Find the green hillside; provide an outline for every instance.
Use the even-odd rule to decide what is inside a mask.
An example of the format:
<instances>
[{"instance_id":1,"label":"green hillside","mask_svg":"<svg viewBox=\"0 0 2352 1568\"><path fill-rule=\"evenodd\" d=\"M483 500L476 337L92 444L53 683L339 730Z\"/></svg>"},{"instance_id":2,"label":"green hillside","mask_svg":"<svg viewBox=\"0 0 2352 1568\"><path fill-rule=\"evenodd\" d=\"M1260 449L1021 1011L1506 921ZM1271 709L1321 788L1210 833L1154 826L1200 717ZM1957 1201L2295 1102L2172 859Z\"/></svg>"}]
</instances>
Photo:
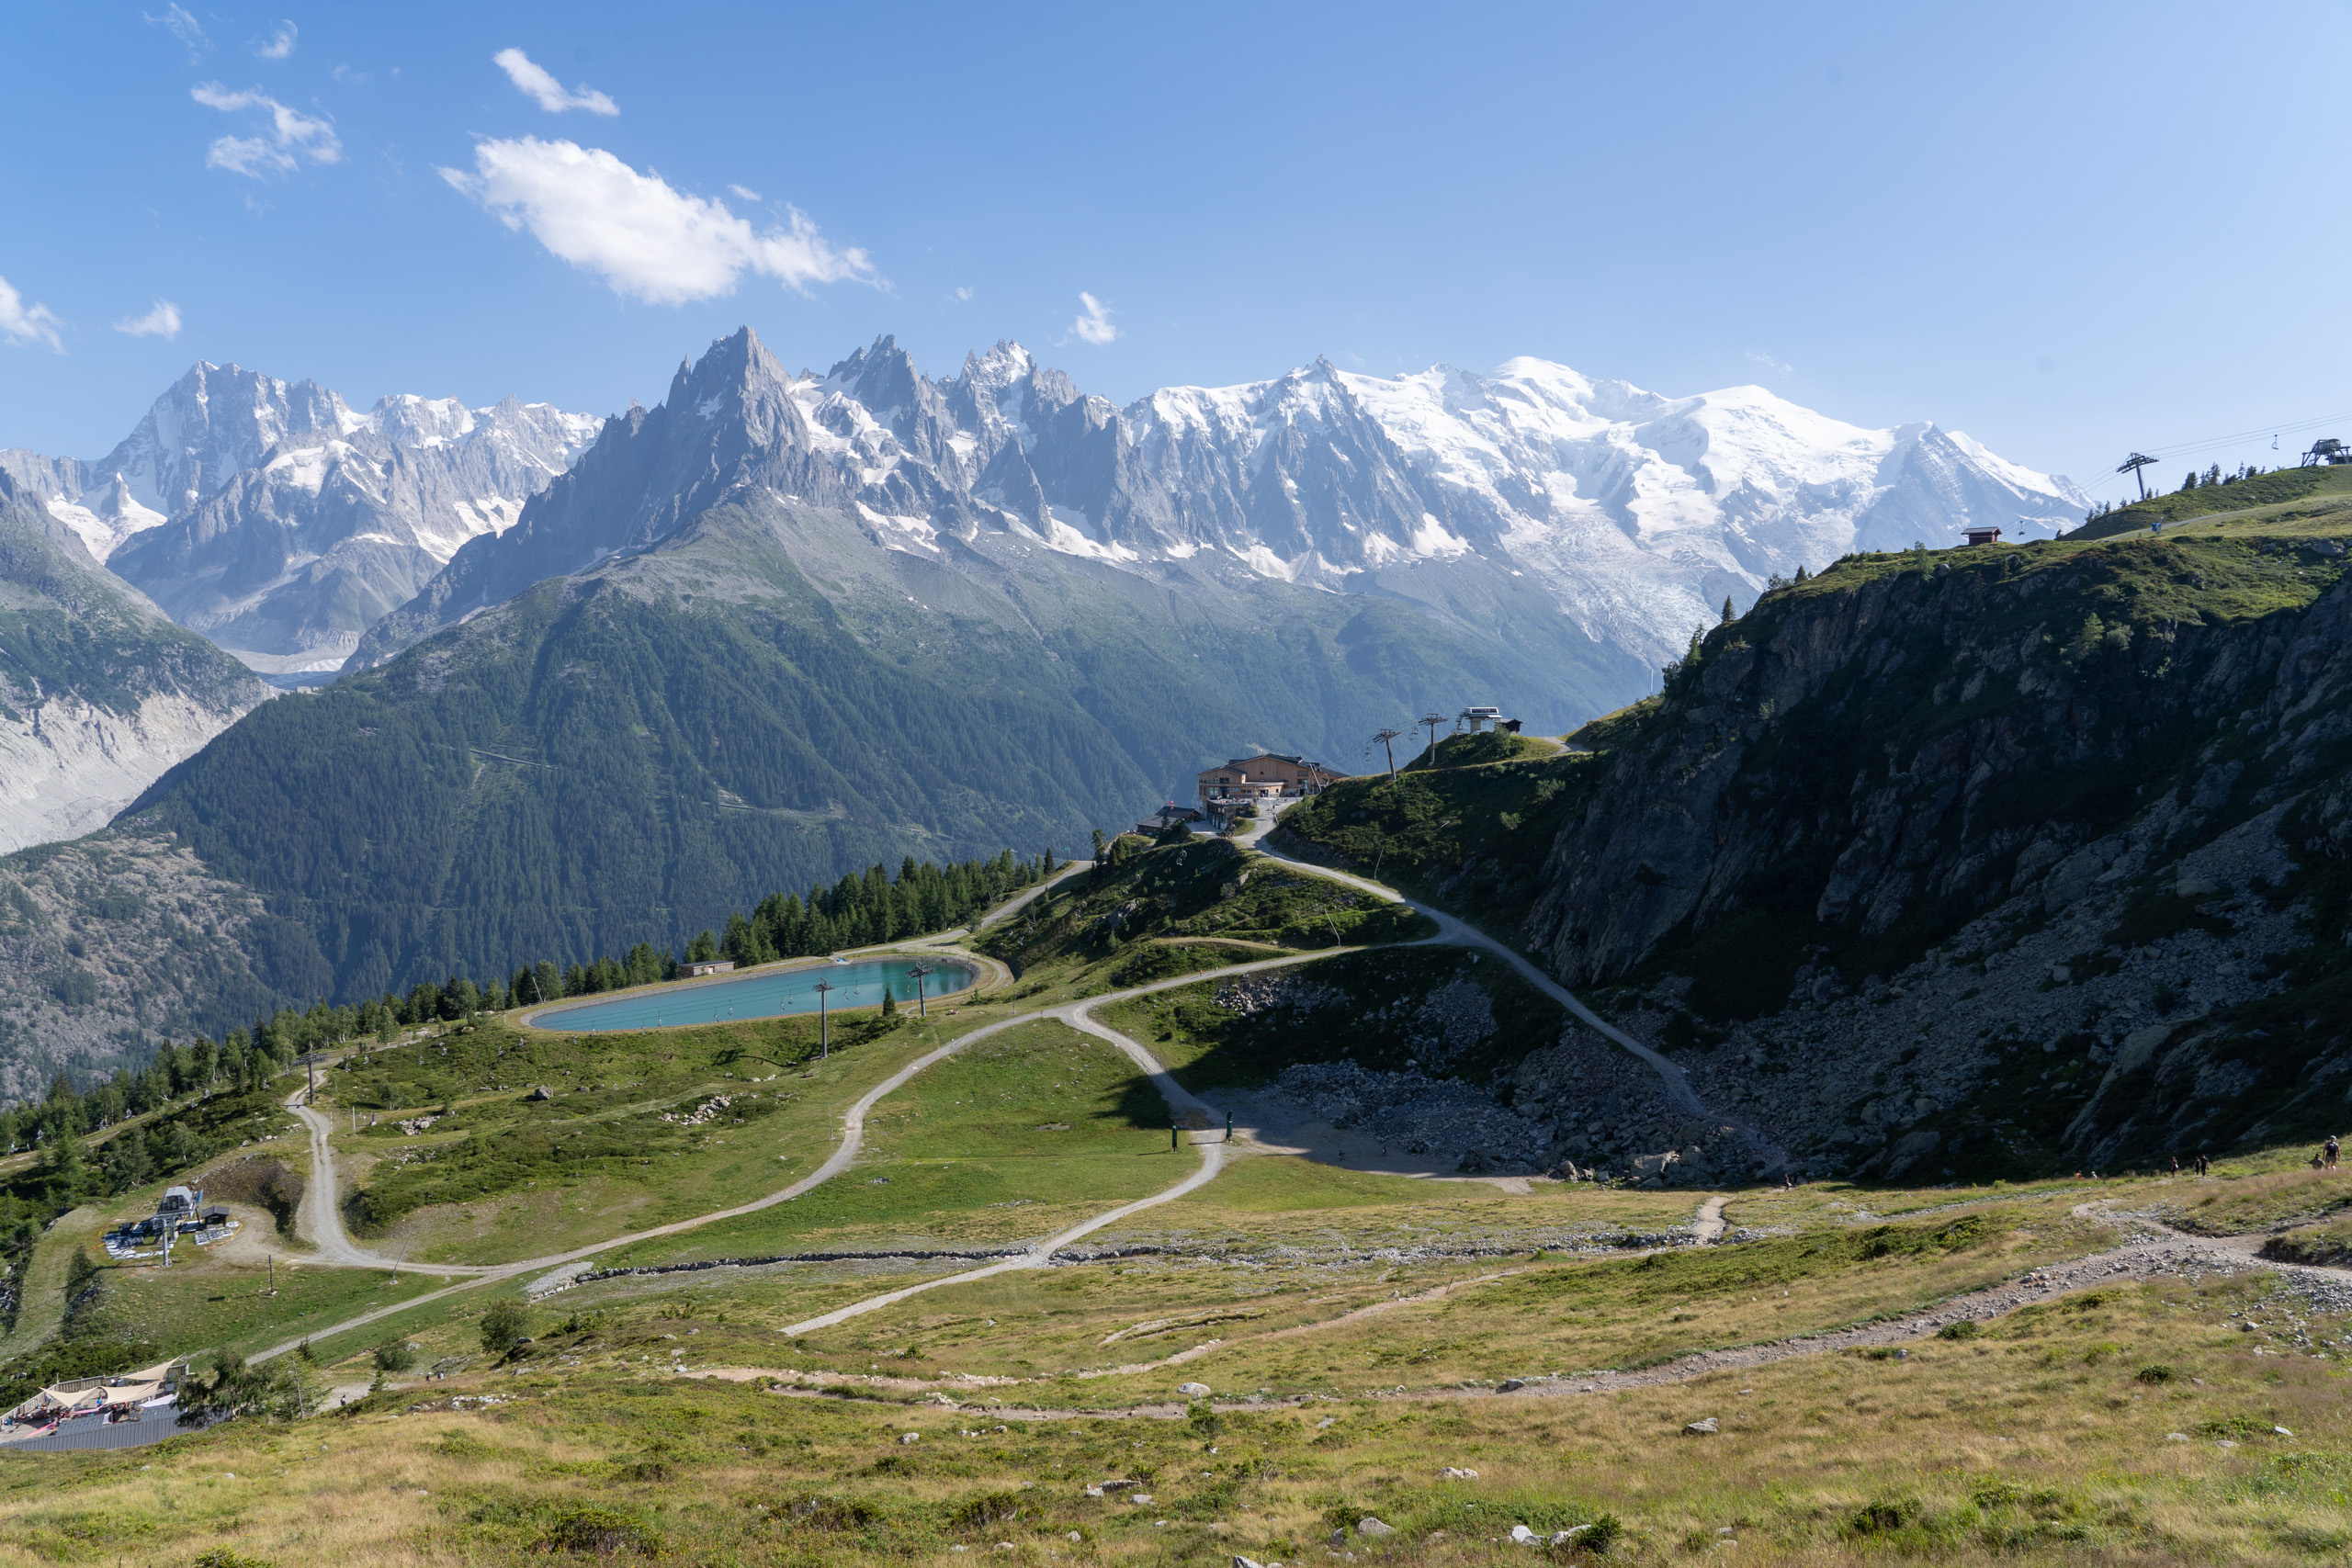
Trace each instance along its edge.
<instances>
[{"instance_id":1,"label":"green hillside","mask_svg":"<svg viewBox=\"0 0 2352 1568\"><path fill-rule=\"evenodd\" d=\"M2206 484L2150 497L2096 518L2064 536L2071 541L2107 538L2199 519L2239 525L2274 525L2321 516L2352 505L2352 465L2283 468L2247 478Z\"/></svg>"},{"instance_id":2,"label":"green hillside","mask_svg":"<svg viewBox=\"0 0 2352 1568\"><path fill-rule=\"evenodd\" d=\"M17 721L20 706L68 696L119 715L136 714L142 700L159 691L178 692L225 713L254 703L259 685L243 665L200 637L174 626L132 590L83 558L77 561L51 534L29 496L21 496L5 473L0 473L0 717Z\"/></svg>"}]
</instances>

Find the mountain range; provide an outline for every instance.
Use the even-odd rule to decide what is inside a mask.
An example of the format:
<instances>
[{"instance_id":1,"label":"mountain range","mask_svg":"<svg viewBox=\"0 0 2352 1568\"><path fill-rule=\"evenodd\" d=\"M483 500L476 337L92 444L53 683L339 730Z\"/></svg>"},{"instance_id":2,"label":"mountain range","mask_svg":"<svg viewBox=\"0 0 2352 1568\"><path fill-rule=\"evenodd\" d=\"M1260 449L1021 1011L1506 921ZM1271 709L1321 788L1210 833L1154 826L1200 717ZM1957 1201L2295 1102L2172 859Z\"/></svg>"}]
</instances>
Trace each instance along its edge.
<instances>
[{"instance_id":1,"label":"mountain range","mask_svg":"<svg viewBox=\"0 0 2352 1568\"><path fill-rule=\"evenodd\" d=\"M1724 601L1750 602L1770 580L1861 549L1951 543L1972 523L2056 532L2077 522L2088 501L2071 484L2004 461L1967 437L1927 423L1875 432L1833 421L1752 387L1675 400L1525 357L1485 376L1444 367L1392 379L1344 373L1324 361L1273 380L1222 389L1166 389L1118 409L1007 342L933 381L888 336L820 373L786 374L747 330L678 371L660 412L625 415L604 438L638 466L625 504L613 500L614 455L575 492L556 486L511 529L470 540L423 596L365 637L355 667L379 661L428 629L509 596L524 584L655 542L706 497L747 483L814 503L852 505L865 532L890 548L937 555L943 535L967 545L1001 534L1143 575L1210 554L1263 577L1330 592L1424 602L1446 596L1432 581L1507 574L1530 583L1583 637L1647 671L1674 657ZM1530 709L1561 697L1540 687L1498 694ZM740 420L749 443L741 452L714 446L716 433ZM1640 676L1614 694L1638 695Z\"/></svg>"},{"instance_id":2,"label":"mountain range","mask_svg":"<svg viewBox=\"0 0 2352 1568\"><path fill-rule=\"evenodd\" d=\"M475 410L456 400L390 395L363 413L313 380L286 381L235 367L198 363L155 401L135 429L102 459L51 458L20 449L0 452L0 468L34 494L110 570L152 597L175 619L273 676L335 670L368 626L414 594L468 539L511 525L525 501L560 473L598 428L599 420L513 399Z\"/></svg>"},{"instance_id":3,"label":"mountain range","mask_svg":"<svg viewBox=\"0 0 2352 1568\"><path fill-rule=\"evenodd\" d=\"M419 980L683 941L737 908L879 863L1077 846L1174 795L1202 764L1259 746L1355 766L1374 728L1487 700L1557 733L1637 697L1714 603L1863 541L1917 537L1984 516L2063 515L2068 492L1935 430L1860 432L1751 391L1671 401L1523 360L1491 377L1353 378L1325 365L1243 389L1163 391L1121 411L1007 344L933 381L887 337L822 373L787 371L747 329L680 368L662 403L614 416L562 464L583 423L535 404L480 410L393 399L359 416L322 388L199 367L103 468L10 455L52 531L80 545L108 517L140 523L107 557L219 639L276 625L288 661L334 650L317 636L357 634L340 680L256 709L168 769L104 833L1 865L18 961L0 980L0 1033L26 1073L136 1058L159 1038L228 1028L265 1007L402 989ZM473 526L409 601L385 615L390 539L413 570Z\"/></svg>"}]
</instances>

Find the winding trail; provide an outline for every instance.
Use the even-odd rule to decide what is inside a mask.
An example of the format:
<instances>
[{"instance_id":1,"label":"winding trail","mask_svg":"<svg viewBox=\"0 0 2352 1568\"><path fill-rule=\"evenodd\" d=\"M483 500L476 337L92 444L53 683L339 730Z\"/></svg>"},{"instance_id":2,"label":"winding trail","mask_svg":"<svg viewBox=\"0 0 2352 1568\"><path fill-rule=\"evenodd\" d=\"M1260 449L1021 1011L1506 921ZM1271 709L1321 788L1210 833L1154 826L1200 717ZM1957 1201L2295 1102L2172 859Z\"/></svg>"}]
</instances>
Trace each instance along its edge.
<instances>
[{"instance_id":1,"label":"winding trail","mask_svg":"<svg viewBox=\"0 0 2352 1568\"><path fill-rule=\"evenodd\" d=\"M1241 840L1262 854L1300 870L1327 878L1374 897L1404 905L1437 923L1438 934L1428 942L1471 947L1497 954L1519 975L1589 1028L1653 1068L1669 1100L1679 1110L1736 1130L1765 1169L1786 1165L1791 1156L1779 1140L1748 1122L1707 1105L1693 1088L1684 1068L1604 1020L1518 951L1452 915L1370 879L1335 870L1271 846L1265 841L1276 823L1269 821Z\"/></svg>"},{"instance_id":2,"label":"winding trail","mask_svg":"<svg viewBox=\"0 0 2352 1568\"><path fill-rule=\"evenodd\" d=\"M2256 1256L2269 1232L2207 1238L2176 1231L2142 1213L2101 1213L2107 1203L2078 1205L2075 1214L2132 1226L2138 1233L2120 1246L2057 1263L1883 1321L1718 1350L1700 1351L1635 1371L1531 1376L1512 1390L1443 1388L1366 1393L1381 1403L1424 1404L1490 1398L1568 1398L1678 1384L1797 1359L1852 1349L1898 1349L1959 1322L1984 1324L2018 1309L2096 1286L2167 1278L2188 1280L2271 1272L2303 1292L2323 1295L2332 1311L2352 1307L2352 1269L2278 1263ZM1445 1283L1414 1295L1374 1303L1319 1322L1296 1325L1251 1338L1214 1340L1160 1362L1112 1372L1152 1371L1159 1366L1203 1360L1217 1351L1322 1333L1524 1272L1508 1269ZM1040 1419L1116 1417L1184 1419L1189 1401L1122 1407L1042 1407L1019 1404L994 1394L990 1412ZM1293 1407L1317 1403L1316 1395L1279 1400L1216 1402L1222 1412ZM976 1382L899 1379L888 1385L899 1390L973 1391ZM760 1369L711 1368L689 1375L729 1378L785 1375ZM982 1386L1002 1388L1026 1380L989 1380ZM857 1381L826 1373L825 1382Z\"/></svg>"},{"instance_id":3,"label":"winding trail","mask_svg":"<svg viewBox=\"0 0 2352 1568\"><path fill-rule=\"evenodd\" d=\"M410 1262L382 1256L359 1247L347 1234L340 1212L340 1187L335 1156L332 1146L333 1117L304 1103L307 1087L294 1091L285 1105L306 1127L310 1140L311 1175L297 1210L296 1231L308 1235L315 1250L310 1261L343 1267L381 1268L430 1276L478 1276L500 1272L497 1267Z\"/></svg>"},{"instance_id":4,"label":"winding trail","mask_svg":"<svg viewBox=\"0 0 2352 1568\"><path fill-rule=\"evenodd\" d=\"M1402 904L1435 922L1438 935L1427 941L1436 943L1471 947L1497 954L1542 993L1562 1006L1585 1025L1645 1063L1657 1073L1668 1096L1679 1108L1693 1115L1721 1118L1702 1101L1681 1066L1604 1021L1578 998L1515 950L1449 913L1409 897L1390 886L1290 854L1265 842L1275 823L1270 820L1238 841L1272 859L1386 901Z\"/></svg>"},{"instance_id":5,"label":"winding trail","mask_svg":"<svg viewBox=\"0 0 2352 1568\"><path fill-rule=\"evenodd\" d=\"M494 1265L400 1265L406 1270L466 1276L436 1291L375 1309L273 1345L246 1358L254 1365L292 1351L306 1340L325 1338L478 1286L537 1273L562 1270L616 1248L684 1234L714 1223L754 1213L799 1196L853 1166L862 1147L865 1120L875 1104L922 1072L985 1038L1024 1024L1057 1020L1114 1044L1144 1069L1178 1115L1189 1109L1213 1114L1213 1108L1183 1089L1142 1044L1091 1018L1092 1009L1197 981L1306 963L1357 949L1328 949L1192 975L1012 1016L968 1032L908 1063L862 1096L842 1114L842 1136L819 1168L783 1189L744 1204L616 1236L560 1254ZM1162 1192L1120 1205L1043 1241L1018 1258L855 1302L787 1330L801 1333L878 1309L919 1292L1015 1269L1043 1267L1058 1247L1140 1210L1181 1197L1211 1180L1224 1168L1224 1146L1195 1145L1204 1151L1201 1168ZM314 1180L311 1190L320 1193L312 1222L322 1245L330 1231L341 1238L344 1251L325 1259L352 1266L390 1268L393 1260L362 1250L343 1235L332 1188ZM332 1118L307 1106L293 1106L312 1134L314 1156L332 1130ZM315 1171L333 1178L333 1156L330 1149Z\"/></svg>"},{"instance_id":6,"label":"winding trail","mask_svg":"<svg viewBox=\"0 0 2352 1568\"><path fill-rule=\"evenodd\" d=\"M1217 1109L1188 1092L1142 1043L1094 1019L1093 1010L1165 989L1316 961L1363 949L1334 947L1225 967L1023 1013L968 1032L907 1064L861 1097L843 1113L842 1137L829 1156L809 1175L752 1202L616 1237L568 1252L499 1265L400 1264L411 1272L457 1278L457 1282L405 1302L390 1303L268 1348L246 1358L251 1365L288 1353L308 1340L339 1334L479 1285L541 1272L549 1287L597 1255L756 1213L797 1197L852 1167L862 1148L865 1119L875 1105L922 1072L991 1035L1031 1022L1055 1020L1105 1042L1127 1055L1151 1079L1180 1124L1185 1111L1199 1111L1213 1122ZM1460 919L1378 883L1325 867L1264 845L1270 821L1238 842L1281 863L1384 900L1403 904L1434 921L1438 933L1422 943L1460 945L1493 953L1573 1016L1654 1068L1675 1104L1694 1114L1712 1117L1679 1066L1608 1023L1520 953ZM1040 1241L1015 1258L864 1298L786 1327L787 1334L804 1334L889 1306L927 1291L1046 1265L1057 1250L1104 1226L1200 1189L1223 1170L1227 1156L1223 1143L1194 1144L1203 1152L1198 1168L1160 1192L1117 1206ZM393 1268L395 1261L358 1247L343 1230L328 1115L288 1100L310 1131L314 1176L303 1201L323 1260L344 1266ZM975 930L1003 919L1091 863L1073 863L1062 872L987 913ZM1723 1232L1721 1198L1696 1216L1702 1242L1717 1240ZM1754 1129L1741 1129L1762 1148L1770 1145Z\"/></svg>"}]
</instances>

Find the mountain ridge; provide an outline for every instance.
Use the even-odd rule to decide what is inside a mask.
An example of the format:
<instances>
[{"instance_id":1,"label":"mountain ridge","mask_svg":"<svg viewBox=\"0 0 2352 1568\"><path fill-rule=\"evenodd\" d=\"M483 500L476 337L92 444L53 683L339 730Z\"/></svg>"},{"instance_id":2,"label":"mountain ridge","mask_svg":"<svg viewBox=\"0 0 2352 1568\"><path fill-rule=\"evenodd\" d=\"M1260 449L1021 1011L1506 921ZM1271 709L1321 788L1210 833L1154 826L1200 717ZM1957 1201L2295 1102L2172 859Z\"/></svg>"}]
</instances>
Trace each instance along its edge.
<instances>
[{"instance_id":1,"label":"mountain ridge","mask_svg":"<svg viewBox=\"0 0 2352 1568\"><path fill-rule=\"evenodd\" d=\"M1523 357L1486 377L1446 367L1393 379L1351 375L1323 360L1282 377L1233 389L1165 388L1118 409L1006 341L935 382L888 334L820 373L788 374L746 327L681 366L662 409L622 416L633 439L658 414L665 441L691 441L688 413L749 397L764 408L768 469L715 461L708 472L824 502L850 496L920 549L938 534L1023 533L1060 552L1135 569L1216 551L1262 575L1331 592L1417 593L1408 580L1470 558L1535 579L1581 634L1654 667L1679 650L1691 626L1711 624L1723 599L1752 599L1770 580L1856 548L1905 545L1984 519L2072 526L2087 501L2066 481L2031 473L1930 423L1870 432L1792 405L1758 387L1675 400ZM537 580L657 538L663 520L642 509L628 528L588 517L551 490L507 536L474 542L412 604L370 630L349 667L366 668L436 626Z\"/></svg>"}]
</instances>

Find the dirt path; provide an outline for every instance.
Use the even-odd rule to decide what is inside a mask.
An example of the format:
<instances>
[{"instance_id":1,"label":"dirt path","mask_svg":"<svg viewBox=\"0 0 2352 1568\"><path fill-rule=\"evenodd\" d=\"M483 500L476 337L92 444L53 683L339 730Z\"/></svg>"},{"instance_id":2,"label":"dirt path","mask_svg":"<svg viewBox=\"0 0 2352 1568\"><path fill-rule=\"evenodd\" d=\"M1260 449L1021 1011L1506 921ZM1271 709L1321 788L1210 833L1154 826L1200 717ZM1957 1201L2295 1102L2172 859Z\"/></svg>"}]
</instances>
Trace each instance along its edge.
<instances>
[{"instance_id":1,"label":"dirt path","mask_svg":"<svg viewBox=\"0 0 2352 1568\"><path fill-rule=\"evenodd\" d=\"M1072 862L1050 877L991 909L981 918L975 931L984 931L1014 914L1068 877L1093 870L1094 863L1091 860L1087 862Z\"/></svg>"},{"instance_id":2,"label":"dirt path","mask_svg":"<svg viewBox=\"0 0 2352 1568\"><path fill-rule=\"evenodd\" d=\"M296 1215L296 1235L311 1242L316 1252L308 1261L339 1267L403 1269L412 1273L438 1276L476 1276L499 1272L495 1267L405 1262L361 1248L346 1233L340 1213L340 1190L335 1155L330 1140L335 1125L332 1117L304 1102L308 1088L296 1089L285 1105L308 1129L311 1168Z\"/></svg>"},{"instance_id":3,"label":"dirt path","mask_svg":"<svg viewBox=\"0 0 2352 1568\"><path fill-rule=\"evenodd\" d=\"M1021 1257L878 1294L787 1326L783 1332L795 1337L887 1307L925 1292L946 1286L971 1282L1010 1271L1044 1267L1056 1252L1091 1233L1141 1211L1179 1198L1212 1181L1224 1167L1228 1148L1221 1140L1193 1144L1202 1155L1200 1167L1183 1179L1156 1194L1121 1205L1038 1242ZM1024 1022L1048 1017L1110 1043L1142 1069L1180 1122L1187 1111L1195 1111L1213 1122L1217 1110L1182 1088L1165 1066L1141 1043L1091 1017L1093 1008L1199 978L1186 976L1178 980L1048 1009L1015 1021Z\"/></svg>"},{"instance_id":4,"label":"dirt path","mask_svg":"<svg viewBox=\"0 0 2352 1568\"><path fill-rule=\"evenodd\" d=\"M1092 1018L1093 1010L1177 987L1306 963L1361 950L1342 947L1284 955L1182 976L1018 1015L969 1032L904 1066L854 1103L842 1116L842 1135L829 1157L805 1178L749 1203L617 1236L560 1254L498 1265L405 1265L413 1271L459 1277L458 1282L404 1303L390 1304L254 1353L251 1364L292 1351L307 1338L324 1338L483 1283L539 1272L549 1286L599 1254L765 1210L804 1193L849 1168L861 1151L865 1118L874 1105L923 1070L992 1035L1031 1022L1054 1019L1104 1041L1127 1055L1147 1074L1176 1116L1196 1110L1213 1125L1220 1110L1193 1095L1139 1043ZM1201 1168L1164 1191L1118 1206L1040 1241L1018 1258L876 1294L789 1326L785 1332L798 1335L876 1311L931 1290L1045 1265L1057 1249L1136 1213L1182 1196L1215 1179L1227 1157L1220 1141L1196 1144L1203 1152ZM1702 1110L1680 1068L1605 1023L1519 954L1448 914L1421 906L1384 886L1258 847L1274 859L1387 900L1405 903L1436 921L1440 935L1430 940L1493 951L1568 1010L1657 1068L1670 1094L1691 1110ZM359 1249L342 1230L328 1116L288 1100L311 1132L314 1174L304 1201L323 1254L347 1266L390 1268L393 1260ZM981 925L1003 918L1084 865L1078 863L989 914ZM1720 1200L1714 1201L1715 1236L1722 1235Z\"/></svg>"},{"instance_id":5,"label":"dirt path","mask_svg":"<svg viewBox=\"0 0 2352 1568\"><path fill-rule=\"evenodd\" d=\"M2140 1214L2106 1215L2103 1204L2089 1204L2075 1212L2133 1225L2142 1233L2123 1245L2025 1274L1892 1320L1745 1347L1696 1353L1637 1371L1532 1377L1509 1393L1448 1388L1373 1394L1384 1403L1430 1403L1495 1397L1564 1398L1676 1384L1795 1359L1858 1348L1901 1348L1960 1321L1984 1323L2023 1307L2103 1284L2164 1278L2199 1279L2252 1272L2277 1273L2319 1292L2337 1310L2352 1310L2352 1269L2272 1263L2255 1257L2267 1233L2225 1237L2199 1237L2174 1231ZM1216 1349L1319 1333L1515 1274L1515 1269L1454 1281L1407 1297L1370 1304L1320 1322L1293 1325L1248 1341L1217 1340L1132 1370L1140 1371L1199 1359ZM1116 1416L1182 1420L1190 1408L1185 1402L1109 1408L1035 1407L1012 1404L993 1393L990 1414L1047 1419ZM1279 1401L1216 1403L1219 1410L1238 1411L1314 1404L1312 1395ZM726 1377L773 1375L750 1370L711 1369L693 1374ZM947 1385L899 1380L895 1386L948 1392ZM1012 1380L973 1380L962 1386L1001 1388ZM838 1383L857 1379L829 1374L808 1381Z\"/></svg>"},{"instance_id":6,"label":"dirt path","mask_svg":"<svg viewBox=\"0 0 2352 1568\"><path fill-rule=\"evenodd\" d=\"M1532 985L1597 1032L1645 1063L1657 1073L1669 1099L1680 1109L1695 1115L1715 1116L1700 1099L1681 1067L1599 1017L1581 1000L1513 949L1444 911L1419 902L1384 885L1290 854L1265 842L1274 823L1269 822L1238 841L1274 860L1386 901L1402 904L1432 920L1440 930L1430 942L1474 947L1498 955Z\"/></svg>"},{"instance_id":7,"label":"dirt path","mask_svg":"<svg viewBox=\"0 0 2352 1568\"><path fill-rule=\"evenodd\" d=\"M1705 1200L1696 1212L1693 1221L1694 1234L1700 1245L1713 1245L1719 1243L1725 1230L1724 1209L1728 1200L1726 1195L1713 1195Z\"/></svg>"},{"instance_id":8,"label":"dirt path","mask_svg":"<svg viewBox=\"0 0 2352 1568\"><path fill-rule=\"evenodd\" d=\"M1038 1021L1058 1020L1112 1043L1142 1066L1175 1110L1213 1110L1184 1090L1142 1046L1087 1016L1092 1009L1178 986L1312 961L1355 948L1298 953L1171 979L1012 1017L967 1032L916 1059L868 1091L842 1114L842 1137L828 1158L808 1175L778 1190L741 1205L614 1237L556 1255L488 1266L438 1265L439 1272L466 1274L459 1281L405 1302L387 1305L269 1347L246 1358L251 1365L290 1352L307 1339L324 1338L477 1286L580 1264L616 1248L684 1234L720 1221L754 1213L797 1197L849 1168L862 1148L865 1117L875 1104L928 1067L993 1034ZM1043 1263L1054 1249L1139 1210L1195 1190L1223 1168L1223 1145L1204 1145L1203 1169L1159 1194L1114 1208L1044 1241L1021 1259L920 1284L848 1305L793 1329L795 1333L862 1314L942 1284ZM324 1145L333 1121L308 1107L294 1107L311 1129L315 1150ZM390 1268L391 1261L354 1247L352 1255L368 1260L356 1266ZM332 1150L313 1172L333 1175ZM332 1194L332 1186L314 1179L312 1188ZM322 1196L322 1212L334 1206L332 1196ZM402 1265L413 1271L428 1271L413 1263ZM339 1217L327 1223L340 1232Z\"/></svg>"}]
</instances>

